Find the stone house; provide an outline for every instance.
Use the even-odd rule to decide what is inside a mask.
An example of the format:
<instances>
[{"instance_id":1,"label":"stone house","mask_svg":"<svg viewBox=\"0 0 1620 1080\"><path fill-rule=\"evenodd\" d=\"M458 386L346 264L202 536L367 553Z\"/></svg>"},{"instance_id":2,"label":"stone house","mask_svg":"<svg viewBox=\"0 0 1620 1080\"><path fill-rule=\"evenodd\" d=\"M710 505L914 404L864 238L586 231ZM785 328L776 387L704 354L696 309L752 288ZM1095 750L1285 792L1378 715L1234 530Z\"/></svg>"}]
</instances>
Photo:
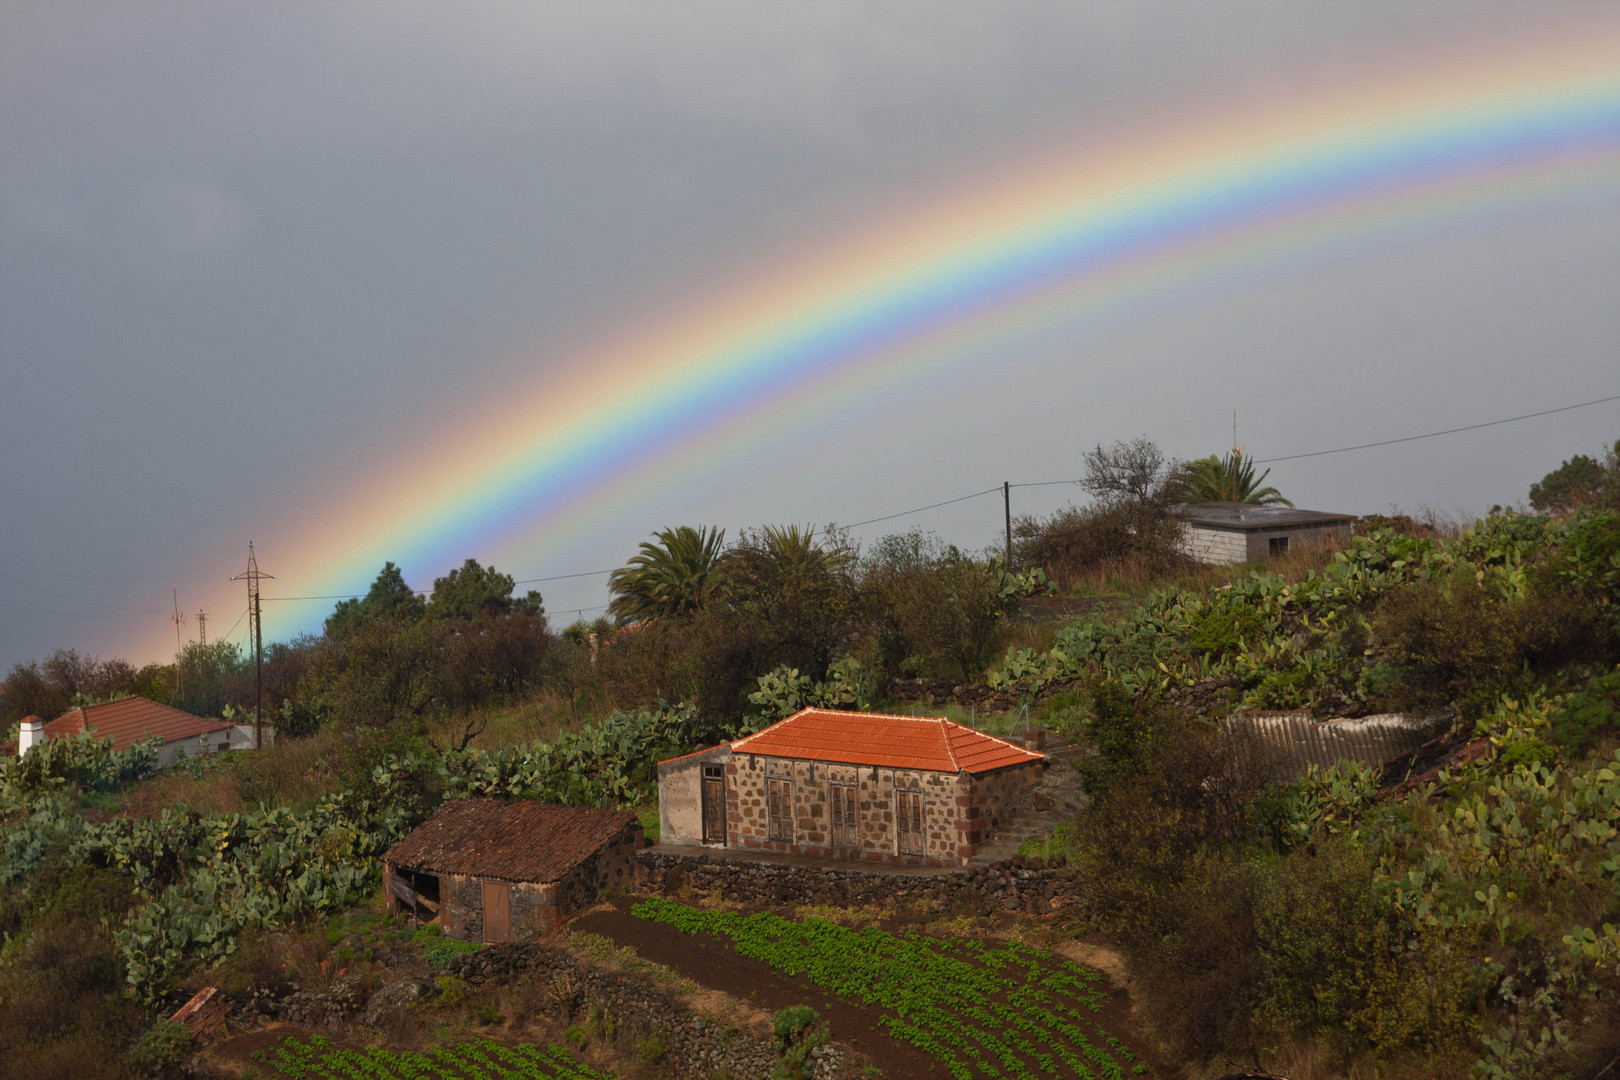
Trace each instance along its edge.
<instances>
[{"instance_id":1,"label":"stone house","mask_svg":"<svg viewBox=\"0 0 1620 1080\"><path fill-rule=\"evenodd\" d=\"M424 922L438 922L446 935L469 941L498 942L524 941L543 935L572 914L598 901L607 892L631 888L635 872L634 852L642 845L642 829L634 813L524 801L508 802L486 799L455 799L383 855L390 907Z\"/></svg>"},{"instance_id":2,"label":"stone house","mask_svg":"<svg viewBox=\"0 0 1620 1080\"><path fill-rule=\"evenodd\" d=\"M806 709L752 736L659 763L660 842L943 866L965 864L999 824L1010 805L1041 779L1045 756L946 719Z\"/></svg>"},{"instance_id":3,"label":"stone house","mask_svg":"<svg viewBox=\"0 0 1620 1080\"><path fill-rule=\"evenodd\" d=\"M1205 565L1232 565L1260 561L1302 547L1344 542L1352 535L1354 516L1348 515L1233 502L1211 502L1174 506L1171 511L1185 524L1181 545L1183 553Z\"/></svg>"}]
</instances>

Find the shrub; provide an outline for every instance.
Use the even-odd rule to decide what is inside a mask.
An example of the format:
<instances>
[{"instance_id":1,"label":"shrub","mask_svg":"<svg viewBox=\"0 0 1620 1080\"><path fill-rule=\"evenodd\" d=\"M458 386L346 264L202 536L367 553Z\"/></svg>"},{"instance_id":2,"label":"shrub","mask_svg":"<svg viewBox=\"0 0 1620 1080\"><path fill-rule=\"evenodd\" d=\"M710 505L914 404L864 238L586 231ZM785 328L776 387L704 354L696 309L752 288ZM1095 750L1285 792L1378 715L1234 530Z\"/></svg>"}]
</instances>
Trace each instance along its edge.
<instances>
[{"instance_id":1,"label":"shrub","mask_svg":"<svg viewBox=\"0 0 1620 1080\"><path fill-rule=\"evenodd\" d=\"M797 1004L776 1012L773 1018L773 1046L780 1057L771 1074L772 1080L805 1080L809 1070L806 1066L810 1051L830 1040L830 1033L825 1026L819 1024L819 1016L812 1007Z\"/></svg>"},{"instance_id":2,"label":"shrub","mask_svg":"<svg viewBox=\"0 0 1620 1080\"><path fill-rule=\"evenodd\" d=\"M193 1042L192 1034L182 1024L165 1020L144 1031L130 1051L130 1057L135 1064L147 1068L155 1068L180 1062L190 1052Z\"/></svg>"},{"instance_id":3,"label":"shrub","mask_svg":"<svg viewBox=\"0 0 1620 1080\"><path fill-rule=\"evenodd\" d=\"M637 1054L641 1060L649 1065L655 1065L662 1061L666 1052L665 1044L660 1036L655 1034L635 1040L634 1046Z\"/></svg>"}]
</instances>

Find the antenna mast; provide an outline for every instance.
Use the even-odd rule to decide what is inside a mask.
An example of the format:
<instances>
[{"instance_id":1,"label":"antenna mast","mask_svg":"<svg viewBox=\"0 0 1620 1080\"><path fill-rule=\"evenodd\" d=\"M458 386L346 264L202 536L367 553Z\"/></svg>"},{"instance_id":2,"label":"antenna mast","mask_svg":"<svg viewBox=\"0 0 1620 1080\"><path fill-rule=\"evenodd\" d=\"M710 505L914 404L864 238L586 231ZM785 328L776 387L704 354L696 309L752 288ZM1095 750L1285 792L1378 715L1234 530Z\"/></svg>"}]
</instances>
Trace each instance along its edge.
<instances>
[{"instance_id":1,"label":"antenna mast","mask_svg":"<svg viewBox=\"0 0 1620 1080\"><path fill-rule=\"evenodd\" d=\"M206 631L206 615L204 610L199 609L197 619L199 638L199 643L203 646L207 646Z\"/></svg>"},{"instance_id":2,"label":"antenna mast","mask_svg":"<svg viewBox=\"0 0 1620 1080\"><path fill-rule=\"evenodd\" d=\"M181 638L181 627L185 620L185 616L178 611L177 590L172 590L174 613L171 620L175 624L177 645L175 658L176 676L176 695L183 697L183 688L181 660L182 645Z\"/></svg>"},{"instance_id":3,"label":"antenna mast","mask_svg":"<svg viewBox=\"0 0 1620 1080\"><path fill-rule=\"evenodd\" d=\"M250 625L250 631L253 641L255 672L255 749L262 749L262 629L259 581L267 577L274 580L274 576L261 573L257 567L253 544L250 540L247 570L233 577L232 581L244 580L248 582Z\"/></svg>"}]
</instances>

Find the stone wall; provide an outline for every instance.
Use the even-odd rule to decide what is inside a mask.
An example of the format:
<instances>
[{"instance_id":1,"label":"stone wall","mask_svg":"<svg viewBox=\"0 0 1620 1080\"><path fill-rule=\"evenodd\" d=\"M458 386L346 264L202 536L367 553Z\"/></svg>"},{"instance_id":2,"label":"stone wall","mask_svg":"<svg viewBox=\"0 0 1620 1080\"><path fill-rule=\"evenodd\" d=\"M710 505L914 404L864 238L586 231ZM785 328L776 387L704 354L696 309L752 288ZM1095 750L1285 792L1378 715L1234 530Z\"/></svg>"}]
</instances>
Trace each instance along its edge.
<instances>
[{"instance_id":1,"label":"stone wall","mask_svg":"<svg viewBox=\"0 0 1620 1080\"><path fill-rule=\"evenodd\" d=\"M1041 779L1042 767L1039 762L1008 768L983 776L931 771L863 767L775 758L762 755L734 754L728 763L726 792L730 846L808 855L941 866L958 865L971 858L977 845L992 836L1002 810ZM900 851L896 822L897 795L901 791L922 792L925 842L921 854ZM835 845L829 808L831 784L847 784L856 787L857 817L855 845ZM767 792L768 782L774 779L790 782L792 810L788 840L772 838Z\"/></svg>"},{"instance_id":2,"label":"stone wall","mask_svg":"<svg viewBox=\"0 0 1620 1080\"><path fill-rule=\"evenodd\" d=\"M633 887L637 870L635 854L642 844L641 826L637 824L625 829L567 873L555 887L556 901L562 918L592 905L605 895L621 893Z\"/></svg>"},{"instance_id":3,"label":"stone wall","mask_svg":"<svg viewBox=\"0 0 1620 1080\"><path fill-rule=\"evenodd\" d=\"M635 1039L656 1035L664 1045L664 1063L679 1075L709 1078L722 1073L744 1080L769 1078L778 1058L769 1039L756 1037L683 1010L668 991L642 980L593 967L554 945L500 945L452 959L445 972L475 986L527 977L549 981L564 1007L577 1017L593 1005L613 1019L616 1029ZM847 1046L834 1042L812 1050L813 1080L839 1080L851 1071L852 1055Z\"/></svg>"},{"instance_id":4,"label":"stone wall","mask_svg":"<svg viewBox=\"0 0 1620 1080\"><path fill-rule=\"evenodd\" d=\"M470 876L440 874L440 927L446 935L467 941L480 942L484 940L481 880Z\"/></svg>"},{"instance_id":5,"label":"stone wall","mask_svg":"<svg viewBox=\"0 0 1620 1080\"><path fill-rule=\"evenodd\" d=\"M1040 859L1017 857L995 865L933 874L906 874L867 868L835 869L663 853L652 847L637 854L643 870L641 888L647 893L674 894L689 889L697 894L749 905L818 904L849 906L904 901L923 903L936 913L986 914L1000 911L1045 914L1078 901L1081 887L1078 873L1058 856L1048 863Z\"/></svg>"}]
</instances>

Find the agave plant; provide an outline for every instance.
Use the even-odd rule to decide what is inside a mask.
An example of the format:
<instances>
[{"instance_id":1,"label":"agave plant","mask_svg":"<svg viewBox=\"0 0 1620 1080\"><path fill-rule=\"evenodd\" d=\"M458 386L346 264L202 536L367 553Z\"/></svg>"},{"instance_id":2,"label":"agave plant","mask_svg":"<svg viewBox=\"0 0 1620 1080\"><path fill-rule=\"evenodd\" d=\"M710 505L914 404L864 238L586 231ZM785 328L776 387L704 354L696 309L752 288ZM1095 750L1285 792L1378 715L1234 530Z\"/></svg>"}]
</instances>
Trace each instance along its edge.
<instances>
[{"instance_id":1,"label":"agave plant","mask_svg":"<svg viewBox=\"0 0 1620 1080\"><path fill-rule=\"evenodd\" d=\"M1237 449L1221 458L1213 456L1181 463L1173 474L1172 482L1178 490L1181 501L1191 503L1224 501L1266 505L1294 506L1274 487L1263 485L1270 469L1256 477L1254 464L1243 456L1242 449Z\"/></svg>"},{"instance_id":2,"label":"agave plant","mask_svg":"<svg viewBox=\"0 0 1620 1080\"><path fill-rule=\"evenodd\" d=\"M697 528L681 526L653 534L658 543L643 542L637 555L610 576L608 585L615 596L608 610L622 623L693 613L702 608L713 586L723 550L724 531L716 528Z\"/></svg>"}]
</instances>

